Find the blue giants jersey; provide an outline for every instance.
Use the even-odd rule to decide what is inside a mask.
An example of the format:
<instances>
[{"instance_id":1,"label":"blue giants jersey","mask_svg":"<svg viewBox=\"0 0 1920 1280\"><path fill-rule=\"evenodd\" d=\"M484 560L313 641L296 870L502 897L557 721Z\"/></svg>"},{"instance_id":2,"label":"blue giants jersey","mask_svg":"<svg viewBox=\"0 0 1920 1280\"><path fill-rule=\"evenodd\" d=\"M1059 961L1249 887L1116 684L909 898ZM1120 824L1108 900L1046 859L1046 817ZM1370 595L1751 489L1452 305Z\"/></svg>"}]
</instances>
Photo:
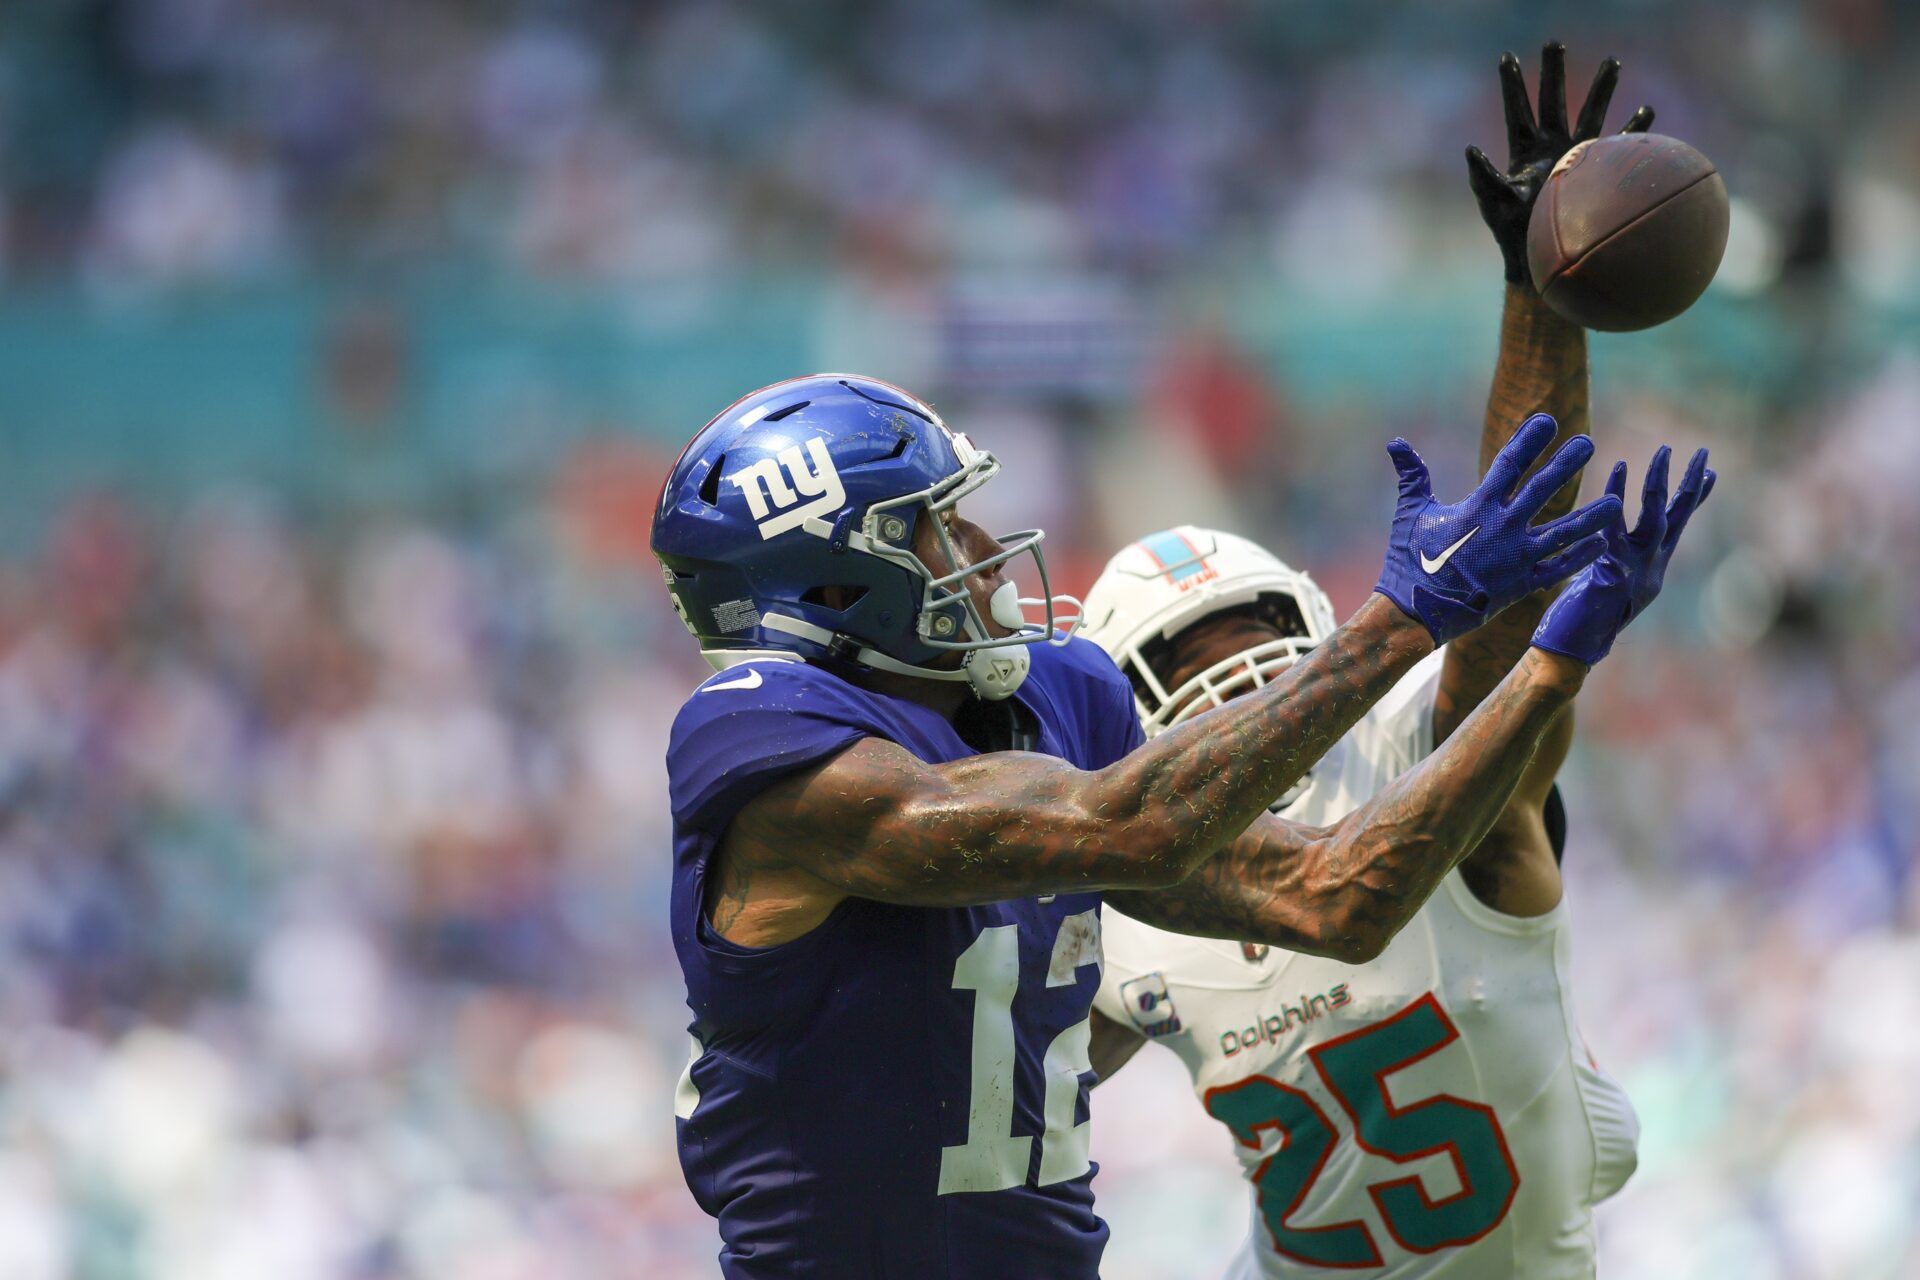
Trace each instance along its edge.
<instances>
[{"instance_id":1,"label":"blue giants jersey","mask_svg":"<svg viewBox=\"0 0 1920 1280\"><path fill-rule=\"evenodd\" d=\"M716 843L741 805L784 774L820 762L867 735L891 740L930 764L975 755L948 721L919 704L866 691L815 665L770 661L734 667L707 681L677 716L667 754L675 828L673 935L688 991L696 1048L679 1093L679 1151L686 1180L702 1207L720 1221L722 1273L731 1280L1094 1280L1108 1231L1093 1211L1087 1150L1088 1013L1100 979L1099 894L1064 894L965 908L906 907L850 898L808 935L774 948L748 949L721 940L704 921L704 885ZM1032 646L1033 670L1015 695L1038 723L1034 750L1091 770L1114 762L1141 741L1129 686L1100 649L1077 639L1064 647Z\"/></svg>"}]
</instances>

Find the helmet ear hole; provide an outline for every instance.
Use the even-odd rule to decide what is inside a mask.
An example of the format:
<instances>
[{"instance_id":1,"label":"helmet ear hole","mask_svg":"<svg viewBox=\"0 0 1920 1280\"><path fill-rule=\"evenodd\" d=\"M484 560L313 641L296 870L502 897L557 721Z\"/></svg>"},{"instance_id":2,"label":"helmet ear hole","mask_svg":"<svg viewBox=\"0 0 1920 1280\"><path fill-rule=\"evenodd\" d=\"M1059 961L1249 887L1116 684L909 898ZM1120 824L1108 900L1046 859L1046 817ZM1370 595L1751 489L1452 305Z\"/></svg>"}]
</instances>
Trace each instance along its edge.
<instances>
[{"instance_id":1,"label":"helmet ear hole","mask_svg":"<svg viewBox=\"0 0 1920 1280\"><path fill-rule=\"evenodd\" d=\"M854 607L867 595L869 590L868 586L853 584L816 586L806 591L800 599L804 603L844 613Z\"/></svg>"},{"instance_id":2,"label":"helmet ear hole","mask_svg":"<svg viewBox=\"0 0 1920 1280\"><path fill-rule=\"evenodd\" d=\"M710 506L717 506L718 490L722 469L726 460L726 454L721 454L714 461L698 490L699 499Z\"/></svg>"}]
</instances>

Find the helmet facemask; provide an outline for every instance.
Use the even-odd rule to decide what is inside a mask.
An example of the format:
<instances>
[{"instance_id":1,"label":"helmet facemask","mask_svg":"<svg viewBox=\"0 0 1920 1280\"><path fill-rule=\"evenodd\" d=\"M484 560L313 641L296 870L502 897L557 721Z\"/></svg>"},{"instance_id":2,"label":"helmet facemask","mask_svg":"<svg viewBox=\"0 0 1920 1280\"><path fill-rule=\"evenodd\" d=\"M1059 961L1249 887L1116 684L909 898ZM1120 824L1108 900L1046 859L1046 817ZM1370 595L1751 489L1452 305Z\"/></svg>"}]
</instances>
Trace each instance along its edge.
<instances>
[{"instance_id":1,"label":"helmet facemask","mask_svg":"<svg viewBox=\"0 0 1920 1280\"><path fill-rule=\"evenodd\" d=\"M1270 682L1315 646L1313 640L1303 635L1282 636L1236 652L1193 675L1169 691L1144 656L1130 664L1144 713L1141 724L1149 738Z\"/></svg>"},{"instance_id":2,"label":"helmet facemask","mask_svg":"<svg viewBox=\"0 0 1920 1280\"><path fill-rule=\"evenodd\" d=\"M996 475L1001 466L991 453L974 448L964 434L951 437L961 466L952 474L927 489L870 505L861 525L865 551L901 565L923 584L915 629L918 640L929 648L965 654L958 671L926 667L908 667L912 674L944 679L965 678L980 696L994 701L1011 695L1027 675L1031 662L1025 646L1041 642L1063 646L1080 620L1080 600L1052 592L1043 550L1044 530L1030 529L995 537L1002 549L982 560L967 562L954 541L944 517ZM1031 556L1040 584L1041 595L1021 598L1011 580L997 588L989 602L990 620L1011 633L996 636L966 580L1025 555ZM928 520L947 566L958 566L941 572L923 561L912 545L920 522ZM1044 610L1041 621L1029 621L1024 611L1028 606ZM871 663L863 653L861 661L896 671L907 665Z\"/></svg>"},{"instance_id":3,"label":"helmet facemask","mask_svg":"<svg viewBox=\"0 0 1920 1280\"><path fill-rule=\"evenodd\" d=\"M1121 664L1132 678L1145 733L1150 738L1268 684L1314 648L1317 642L1303 632L1308 630L1303 602L1285 592L1264 595L1252 605L1203 616L1192 625L1198 626L1229 613L1252 613L1284 632L1277 637L1238 649L1214 662L1168 690L1148 654L1136 651L1131 662ZM1268 807L1278 814L1305 792L1312 774L1303 775ZM1161 641L1159 657L1164 658L1173 640Z\"/></svg>"}]
</instances>

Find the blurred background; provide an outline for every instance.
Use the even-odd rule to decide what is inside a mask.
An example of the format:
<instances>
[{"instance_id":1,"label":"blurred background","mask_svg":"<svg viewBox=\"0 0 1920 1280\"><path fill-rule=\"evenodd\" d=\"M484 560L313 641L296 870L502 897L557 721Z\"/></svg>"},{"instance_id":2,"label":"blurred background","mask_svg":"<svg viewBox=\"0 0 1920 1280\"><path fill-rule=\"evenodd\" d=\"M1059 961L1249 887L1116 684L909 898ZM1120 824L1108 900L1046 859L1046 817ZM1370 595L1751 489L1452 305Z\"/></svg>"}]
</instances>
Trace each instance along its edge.
<instances>
[{"instance_id":1,"label":"blurred background","mask_svg":"<svg viewBox=\"0 0 1920 1280\"><path fill-rule=\"evenodd\" d=\"M1640 1173L1600 1219L1608 1275L1763 1279L1920 1276L1920 501L1920 12L1895 1L1314 4L1285 0L743 4L706 0L3 0L0 17L0 1271L7 1280L709 1277L718 1238L680 1182L669 1111L688 1018L666 928L665 727L703 671L645 552L650 505L669 459L709 415L752 386L822 368L854 368L913 387L1007 463L982 523L1042 524L1065 587L1083 587L1119 542L1182 519L1262 536L1352 609L1371 585L1393 495L1383 438L1415 438L1446 489L1469 482L1502 299L1499 260L1465 187L1464 144L1504 156L1495 57L1564 38L1577 96L1603 53L1626 61L1612 127L1641 101L1720 164L1736 204L1720 279L1694 311L1656 332L1594 339L1594 425L1604 459L1710 443L1723 483L1662 607L1631 633L1582 698L1568 867L1586 1036L1636 1100L1645 1127ZM1097 1189L1114 1228L1108 1280L1211 1277L1245 1228L1244 1186L1169 1055L1150 1052L1096 1097Z\"/></svg>"}]
</instances>

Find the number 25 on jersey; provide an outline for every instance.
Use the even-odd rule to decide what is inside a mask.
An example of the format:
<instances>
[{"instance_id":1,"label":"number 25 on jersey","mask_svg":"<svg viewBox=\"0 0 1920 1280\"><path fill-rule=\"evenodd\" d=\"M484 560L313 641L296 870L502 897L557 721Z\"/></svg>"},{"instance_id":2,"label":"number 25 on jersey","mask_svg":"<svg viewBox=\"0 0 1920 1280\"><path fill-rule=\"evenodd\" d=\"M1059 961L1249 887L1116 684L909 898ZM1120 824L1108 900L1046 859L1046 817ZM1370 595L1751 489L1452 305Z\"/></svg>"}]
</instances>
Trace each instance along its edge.
<instances>
[{"instance_id":1,"label":"number 25 on jersey","mask_svg":"<svg viewBox=\"0 0 1920 1280\"><path fill-rule=\"evenodd\" d=\"M1409 1252L1427 1254L1473 1242L1494 1229L1508 1214L1520 1179L1495 1113L1484 1104L1442 1094L1398 1107L1388 1095L1387 1077L1441 1050L1459 1037L1455 1027L1431 992L1383 1020L1307 1050L1321 1081L1342 1107L1360 1149L1401 1165L1442 1154L1452 1159L1461 1190L1437 1200L1429 1196L1416 1174L1368 1184L1367 1191L1394 1242ZM1256 1076L1208 1092L1205 1106L1247 1147L1260 1148L1267 1130L1279 1134L1282 1143L1253 1176L1260 1210L1276 1250L1295 1261L1326 1268L1363 1268L1383 1265L1379 1249L1368 1225L1359 1219L1312 1227L1289 1225L1340 1140L1334 1126L1308 1093L1266 1077Z\"/></svg>"}]
</instances>

